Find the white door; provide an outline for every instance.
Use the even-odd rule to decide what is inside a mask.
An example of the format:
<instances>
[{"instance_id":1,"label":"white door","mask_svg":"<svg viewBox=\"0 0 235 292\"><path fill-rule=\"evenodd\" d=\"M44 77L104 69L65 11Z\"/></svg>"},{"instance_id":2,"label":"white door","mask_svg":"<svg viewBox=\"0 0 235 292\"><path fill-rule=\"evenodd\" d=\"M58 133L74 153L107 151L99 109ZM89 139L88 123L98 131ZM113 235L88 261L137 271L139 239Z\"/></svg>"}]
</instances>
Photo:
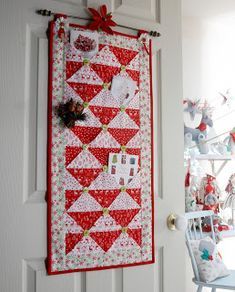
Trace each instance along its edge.
<instances>
[{"instance_id":1,"label":"white door","mask_svg":"<svg viewBox=\"0 0 235 292\"><path fill-rule=\"evenodd\" d=\"M46 256L46 204L45 199L46 185L47 95L47 40L46 33L48 18L34 14L36 9L44 8L63 13L85 16L84 7L100 5L103 1L67 0L1 0L0 15L1 44L0 57L1 70L0 87L0 149L1 153L0 172L1 197L0 214L0 291L5 292L145 292L184 292L185 281L184 258L184 237L182 232L170 232L166 226L166 219L169 213L184 213L183 166L183 139L181 61L181 13L180 0L146 0L104 1L114 13L114 18L118 23L151 30L158 29L162 35L159 39L154 40L153 61L153 74L155 134L155 218L156 264L129 268L52 276L47 276L44 263Z\"/></svg>"}]
</instances>

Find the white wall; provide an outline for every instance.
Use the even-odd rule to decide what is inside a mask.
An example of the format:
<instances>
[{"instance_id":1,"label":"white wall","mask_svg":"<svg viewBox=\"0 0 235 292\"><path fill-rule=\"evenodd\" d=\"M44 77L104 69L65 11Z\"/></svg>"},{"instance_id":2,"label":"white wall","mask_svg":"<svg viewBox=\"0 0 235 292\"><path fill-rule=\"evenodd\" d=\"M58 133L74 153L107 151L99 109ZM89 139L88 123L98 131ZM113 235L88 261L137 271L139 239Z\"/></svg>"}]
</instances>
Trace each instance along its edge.
<instances>
[{"instance_id":1,"label":"white wall","mask_svg":"<svg viewBox=\"0 0 235 292\"><path fill-rule=\"evenodd\" d=\"M224 92L231 87L231 92L235 94L235 10L235 6L233 10L220 16L219 9L215 15L207 17L204 12L203 17L190 15L183 16L183 73L184 93L183 98L188 99L207 98L216 108L214 114L214 124L215 132L219 134L235 127L235 101L231 108L221 105L222 100L217 92ZM235 172L235 162L229 162L226 166L221 174L218 178L219 183L222 189L224 189L231 174ZM225 255L225 260L232 269L231 257L235 260L235 252L227 250L231 244L231 240L235 241L234 238L223 242L220 247ZM186 277L186 292L195 291L195 286L191 283L192 275L191 264L188 255L186 255L187 260ZM210 172L210 163L204 163L204 168ZM216 2L213 3L216 7ZM219 166L219 161L216 166Z\"/></svg>"}]
</instances>

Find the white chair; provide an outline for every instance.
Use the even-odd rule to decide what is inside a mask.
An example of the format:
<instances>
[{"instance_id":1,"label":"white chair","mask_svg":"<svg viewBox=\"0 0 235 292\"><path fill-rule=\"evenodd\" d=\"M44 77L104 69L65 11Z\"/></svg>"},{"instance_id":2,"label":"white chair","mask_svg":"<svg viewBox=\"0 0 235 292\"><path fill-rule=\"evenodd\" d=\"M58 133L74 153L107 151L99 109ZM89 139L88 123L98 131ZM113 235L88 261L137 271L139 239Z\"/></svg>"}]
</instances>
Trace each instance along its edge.
<instances>
[{"instance_id":1,"label":"white chair","mask_svg":"<svg viewBox=\"0 0 235 292\"><path fill-rule=\"evenodd\" d=\"M190 212L185 214L185 216L188 221L188 226L186 232L186 242L189 252L191 259L194 275L193 281L198 287L197 292L203 291L203 287L210 287L212 292L216 292L216 289L222 289L231 290L231 291L235 290L235 270L230 270L230 275L216 280L209 283L205 283L200 280L199 273L194 255L190 244L190 240L195 239L200 239L205 237L209 234L212 238L215 243L215 235L212 216L214 215L213 211L199 211L197 212ZM210 219L211 228L212 232L210 233L203 233L201 225L202 218L209 217Z\"/></svg>"}]
</instances>

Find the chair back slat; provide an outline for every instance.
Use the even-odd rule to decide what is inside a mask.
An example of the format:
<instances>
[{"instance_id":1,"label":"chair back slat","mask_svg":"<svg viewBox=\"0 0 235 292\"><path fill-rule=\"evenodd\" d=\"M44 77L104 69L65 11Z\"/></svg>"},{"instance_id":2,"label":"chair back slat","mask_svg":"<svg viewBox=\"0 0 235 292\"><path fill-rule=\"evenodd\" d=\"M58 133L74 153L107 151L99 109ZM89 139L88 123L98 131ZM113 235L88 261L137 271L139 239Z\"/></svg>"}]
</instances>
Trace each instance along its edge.
<instances>
[{"instance_id":1,"label":"chair back slat","mask_svg":"<svg viewBox=\"0 0 235 292\"><path fill-rule=\"evenodd\" d=\"M214 242L216 242L214 229L213 220L212 216L210 216L211 231L211 233L213 235L211 235Z\"/></svg>"},{"instance_id":2,"label":"chair back slat","mask_svg":"<svg viewBox=\"0 0 235 292\"><path fill-rule=\"evenodd\" d=\"M192 222L194 234L194 239L197 240L197 232L196 227L195 220L192 219Z\"/></svg>"},{"instance_id":3,"label":"chair back slat","mask_svg":"<svg viewBox=\"0 0 235 292\"><path fill-rule=\"evenodd\" d=\"M200 237L201 239L203 237L202 228L202 221L200 217L198 220L199 227Z\"/></svg>"},{"instance_id":4,"label":"chair back slat","mask_svg":"<svg viewBox=\"0 0 235 292\"><path fill-rule=\"evenodd\" d=\"M199 211L195 212L190 212L185 214L185 217L188 221L188 227L186 231L186 245L187 245L192 264L193 269L195 278L198 281L200 281L199 273L194 255L191 244L192 239L193 240L199 240L207 236L211 236L214 242L216 242L215 239L215 235L213 223L213 218L214 212L212 211ZM209 233L203 233L201 224L202 222L202 218L206 218L204 217L209 217L210 226L211 228L211 232Z\"/></svg>"},{"instance_id":5,"label":"chair back slat","mask_svg":"<svg viewBox=\"0 0 235 292\"><path fill-rule=\"evenodd\" d=\"M189 239L192 239L193 238L191 228L192 224L191 226L191 221L189 218L188 223L188 227L186 233L187 234L188 232L189 237L188 235Z\"/></svg>"}]
</instances>

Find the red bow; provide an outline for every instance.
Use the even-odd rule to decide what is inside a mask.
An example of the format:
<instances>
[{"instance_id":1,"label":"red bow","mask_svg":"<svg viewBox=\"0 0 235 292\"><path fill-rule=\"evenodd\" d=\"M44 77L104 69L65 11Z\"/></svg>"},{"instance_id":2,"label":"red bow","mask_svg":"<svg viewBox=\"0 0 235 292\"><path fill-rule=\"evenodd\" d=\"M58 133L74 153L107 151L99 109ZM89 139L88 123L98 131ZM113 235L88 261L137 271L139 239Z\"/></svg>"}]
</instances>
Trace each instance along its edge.
<instances>
[{"instance_id":1,"label":"red bow","mask_svg":"<svg viewBox=\"0 0 235 292\"><path fill-rule=\"evenodd\" d=\"M89 24L88 28L92 30L101 30L108 33L109 34L113 34L113 30L110 27L118 25L110 18L112 18L112 14L111 13L107 13L107 9L106 5L102 5L100 8L100 13L96 10L93 8L88 8L89 12L91 13L93 18L93 22L90 24Z\"/></svg>"}]
</instances>

